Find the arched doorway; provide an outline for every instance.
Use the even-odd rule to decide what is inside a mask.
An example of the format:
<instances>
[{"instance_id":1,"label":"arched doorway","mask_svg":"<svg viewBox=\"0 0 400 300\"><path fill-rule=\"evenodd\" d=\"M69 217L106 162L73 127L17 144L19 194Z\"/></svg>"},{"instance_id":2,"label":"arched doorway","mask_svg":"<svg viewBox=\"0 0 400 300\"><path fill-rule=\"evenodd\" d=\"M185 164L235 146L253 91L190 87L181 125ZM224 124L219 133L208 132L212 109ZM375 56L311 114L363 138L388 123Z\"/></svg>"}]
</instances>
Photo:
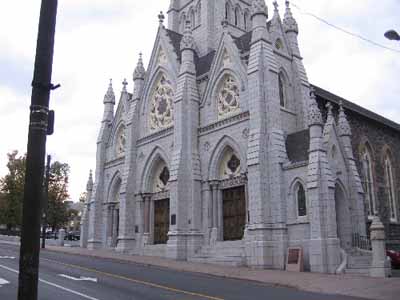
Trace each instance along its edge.
<instances>
[{"instance_id":1,"label":"arched doorway","mask_svg":"<svg viewBox=\"0 0 400 300\"><path fill-rule=\"evenodd\" d=\"M107 204L107 209L106 226L107 230L106 231L106 235L107 245L113 248L117 247L118 241L119 232L120 224L120 218L119 214L120 210L120 202L119 198L120 194L121 181L120 177L116 177L111 186L111 190L109 196Z\"/></svg>"},{"instance_id":2,"label":"arched doorway","mask_svg":"<svg viewBox=\"0 0 400 300\"><path fill-rule=\"evenodd\" d=\"M237 179L241 179L241 162L237 154L229 146L225 151L221 161L219 172L220 178L220 183L222 195L222 237L224 241L233 240L240 240L243 238L246 221L246 193L244 181Z\"/></svg>"},{"instance_id":3,"label":"arched doorway","mask_svg":"<svg viewBox=\"0 0 400 300\"><path fill-rule=\"evenodd\" d=\"M340 184L336 182L335 189L335 204L336 212L337 234L340 241L340 245L342 249L350 249L352 245L352 234L353 230L352 229L350 215L351 217L350 210L350 204L344 190Z\"/></svg>"}]
</instances>

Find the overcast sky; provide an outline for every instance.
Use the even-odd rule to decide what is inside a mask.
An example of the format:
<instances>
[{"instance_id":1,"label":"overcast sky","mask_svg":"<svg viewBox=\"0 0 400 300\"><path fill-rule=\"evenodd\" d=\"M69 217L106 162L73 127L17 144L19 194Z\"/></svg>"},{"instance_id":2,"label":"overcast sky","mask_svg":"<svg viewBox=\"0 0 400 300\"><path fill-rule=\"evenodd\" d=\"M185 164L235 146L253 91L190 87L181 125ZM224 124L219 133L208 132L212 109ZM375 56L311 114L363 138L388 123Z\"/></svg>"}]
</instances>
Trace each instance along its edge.
<instances>
[{"instance_id":1,"label":"overcast sky","mask_svg":"<svg viewBox=\"0 0 400 300\"><path fill-rule=\"evenodd\" d=\"M56 112L55 134L48 138L47 148L53 159L68 163L71 167L70 186L71 199L77 201L81 192L85 191L89 170L95 168L96 141L103 110L103 99L109 79L113 77L114 87L118 99L124 77L129 81L128 89L132 91L132 74L138 58L138 53L142 50L146 66L152 49L158 25L158 14L160 10L167 11L170 0L59 0L53 75L53 83L59 83L63 86L52 93L51 106ZM400 124L400 54L377 47L336 30L293 8L293 12L299 24L299 43L310 82L382 115ZM6 174L7 154L16 148L22 155L26 150L30 97L40 4L40 0L3 1L0 15L0 177ZM391 27L400 33L400 0L356 0L297 0L292 2L296 4L305 12L313 13L329 22L381 44L400 51L400 42L387 41L382 34ZM284 0L279 0L282 17L284 8ZM272 0L268 0L270 15L273 11Z\"/></svg>"}]
</instances>

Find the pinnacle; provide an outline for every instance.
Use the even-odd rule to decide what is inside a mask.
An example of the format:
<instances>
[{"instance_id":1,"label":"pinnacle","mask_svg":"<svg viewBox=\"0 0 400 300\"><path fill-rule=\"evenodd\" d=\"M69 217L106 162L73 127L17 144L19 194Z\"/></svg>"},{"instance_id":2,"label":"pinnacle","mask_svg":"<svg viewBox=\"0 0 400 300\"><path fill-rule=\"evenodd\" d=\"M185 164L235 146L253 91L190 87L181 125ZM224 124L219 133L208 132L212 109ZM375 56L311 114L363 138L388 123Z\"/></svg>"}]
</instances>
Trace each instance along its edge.
<instances>
[{"instance_id":1,"label":"pinnacle","mask_svg":"<svg viewBox=\"0 0 400 300\"><path fill-rule=\"evenodd\" d=\"M110 79L110 81L107 92L106 93L104 99L104 103L111 103L115 104L115 96L112 84L112 79Z\"/></svg>"}]
</instances>

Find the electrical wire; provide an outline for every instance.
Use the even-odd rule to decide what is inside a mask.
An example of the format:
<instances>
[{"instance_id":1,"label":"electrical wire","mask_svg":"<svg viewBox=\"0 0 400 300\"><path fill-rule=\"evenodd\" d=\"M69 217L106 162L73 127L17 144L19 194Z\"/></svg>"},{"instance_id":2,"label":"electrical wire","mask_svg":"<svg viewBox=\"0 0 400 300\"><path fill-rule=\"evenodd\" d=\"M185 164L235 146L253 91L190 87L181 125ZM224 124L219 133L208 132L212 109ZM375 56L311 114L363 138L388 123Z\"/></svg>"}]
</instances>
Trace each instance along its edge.
<instances>
[{"instance_id":1,"label":"electrical wire","mask_svg":"<svg viewBox=\"0 0 400 300\"><path fill-rule=\"evenodd\" d=\"M378 47L398 53L400 53L400 50L385 46L366 38L358 34L353 33L338 26L333 24L318 16L312 13L304 11L297 5L291 1L291 5L297 9L301 14L310 16L327 25L335 29L352 36L362 40L371 44L377 47Z\"/></svg>"}]
</instances>

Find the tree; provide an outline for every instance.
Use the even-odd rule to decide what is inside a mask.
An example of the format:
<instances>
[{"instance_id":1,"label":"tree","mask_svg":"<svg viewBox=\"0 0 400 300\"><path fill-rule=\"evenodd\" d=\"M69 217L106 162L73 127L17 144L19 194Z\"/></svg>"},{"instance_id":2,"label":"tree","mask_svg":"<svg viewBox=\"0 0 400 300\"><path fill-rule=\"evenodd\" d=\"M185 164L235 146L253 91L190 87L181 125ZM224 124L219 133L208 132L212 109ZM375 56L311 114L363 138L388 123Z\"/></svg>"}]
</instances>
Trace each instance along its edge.
<instances>
[{"instance_id":1,"label":"tree","mask_svg":"<svg viewBox=\"0 0 400 300\"><path fill-rule=\"evenodd\" d=\"M49 225L53 230L57 230L63 226L68 222L69 218L67 205L63 202L69 198L68 189L68 183L70 168L68 164L57 161L51 164L50 171L49 183L48 204L47 221Z\"/></svg>"},{"instance_id":2,"label":"tree","mask_svg":"<svg viewBox=\"0 0 400 300\"><path fill-rule=\"evenodd\" d=\"M7 166L9 171L7 175L0 179L0 224L6 224L8 230L16 227L20 227L21 223L23 196L25 178L26 156L18 156L18 151L14 151L8 155L8 161ZM68 218L67 205L63 202L69 198L68 189L68 181L70 169L68 164L55 161L50 168L48 201L47 220L49 225L55 230L57 230L68 222Z\"/></svg>"},{"instance_id":3,"label":"tree","mask_svg":"<svg viewBox=\"0 0 400 300\"><path fill-rule=\"evenodd\" d=\"M4 177L0 179L0 192L3 194L2 197L0 213L0 224L7 224L7 229L10 230L13 228L20 227L21 223L22 209L23 196L25 176L25 170L26 156L18 156L18 151L14 151L11 153L7 154L8 158L7 169L8 167L8 174Z\"/></svg>"}]
</instances>

